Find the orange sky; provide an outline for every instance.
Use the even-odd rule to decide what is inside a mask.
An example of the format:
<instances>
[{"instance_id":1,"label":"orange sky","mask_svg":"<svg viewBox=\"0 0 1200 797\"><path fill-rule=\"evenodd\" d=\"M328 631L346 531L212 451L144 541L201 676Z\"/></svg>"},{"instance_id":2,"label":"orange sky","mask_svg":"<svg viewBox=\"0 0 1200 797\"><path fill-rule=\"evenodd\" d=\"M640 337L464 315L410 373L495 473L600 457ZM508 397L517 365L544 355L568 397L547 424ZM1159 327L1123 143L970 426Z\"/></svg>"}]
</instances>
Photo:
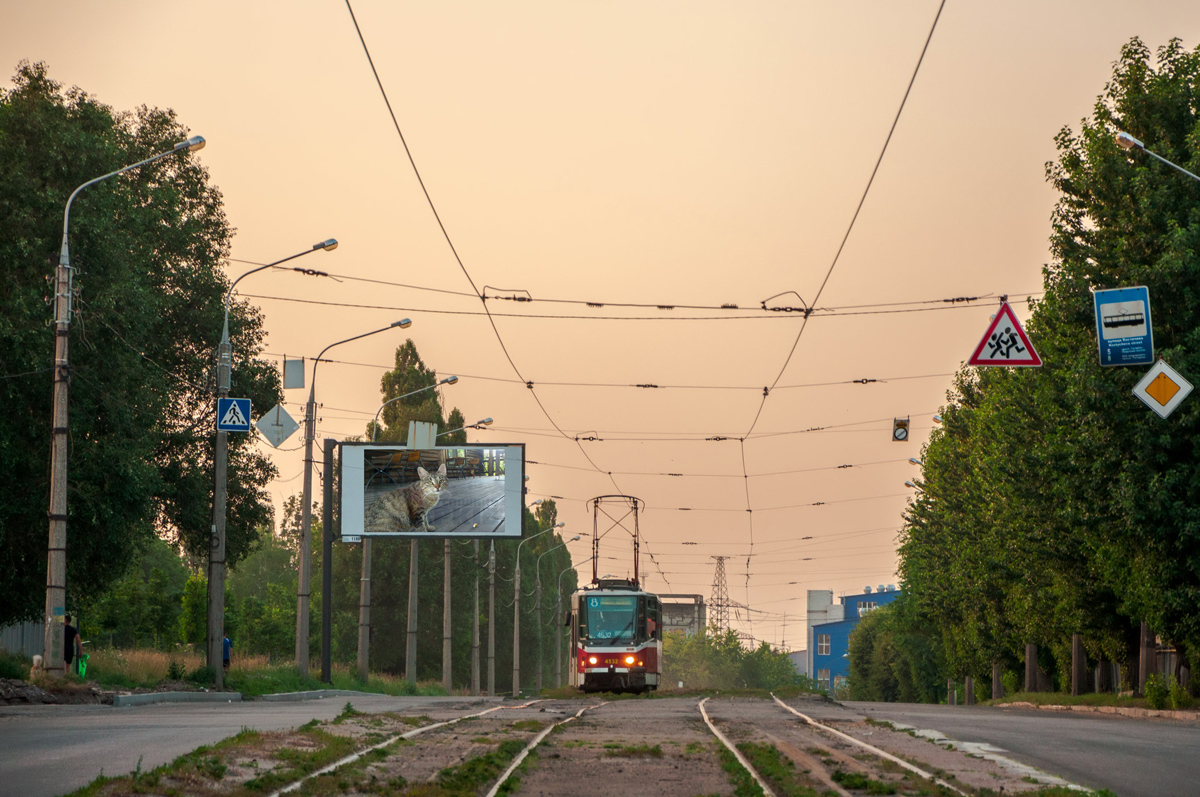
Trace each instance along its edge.
<instances>
[{"instance_id":1,"label":"orange sky","mask_svg":"<svg viewBox=\"0 0 1200 797\"><path fill-rule=\"evenodd\" d=\"M12 74L19 59L46 61L53 77L121 110L146 104L172 108L209 146L198 155L224 194L237 259L266 263L335 236L342 246L297 263L355 279L335 282L284 272L255 274L238 287L265 311L270 353L312 357L328 344L411 316L413 327L338 347L319 371L320 436L359 435L380 404L379 378L407 334L438 373L461 377L443 396L469 419L496 418L478 442L527 443L531 499L557 494L576 563L589 556L587 498L619 491L641 497L648 586L655 591L711 595L714 555L727 555L729 597L756 611L739 611L735 627L759 639L798 648L806 589L830 588L842 594L896 581L894 541L919 453L954 373L980 340L997 300L922 312L812 317L785 372L779 374L801 324L799 315L757 311L763 299L790 290L813 302L862 195L938 8L938 1L847 3L405 3L356 0L354 9L417 165L455 247L476 285L610 306L489 301L501 337L530 392L511 368L476 298L424 290L471 292L421 192L343 3L8 2L0 29L0 60ZM1138 34L1153 48L1175 35L1196 46L1200 5L1193 2L960 2L948 1L905 109L851 236L816 305L831 308L1039 291L1054 195L1043 179L1056 131L1087 116L1124 42ZM274 452L281 479L271 487L277 504L301 488L301 451ZM619 303L739 305L740 311L618 308ZM612 546L601 572L626 574L629 549ZM912 442L890 442L894 416L912 416ZM564 432L604 439L580 443L556 433L534 396ZM286 396L298 419L306 392ZM762 387L779 381L764 404Z\"/></svg>"}]
</instances>

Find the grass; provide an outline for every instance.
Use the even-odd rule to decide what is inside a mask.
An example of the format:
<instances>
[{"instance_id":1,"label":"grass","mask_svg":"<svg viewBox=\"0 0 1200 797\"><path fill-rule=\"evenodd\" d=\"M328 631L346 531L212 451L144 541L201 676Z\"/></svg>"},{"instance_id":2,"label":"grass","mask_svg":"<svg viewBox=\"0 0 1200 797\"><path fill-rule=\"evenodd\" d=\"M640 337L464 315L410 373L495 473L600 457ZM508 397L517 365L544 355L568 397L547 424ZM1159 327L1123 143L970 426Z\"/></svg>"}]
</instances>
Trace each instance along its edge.
<instances>
[{"instance_id":1,"label":"grass","mask_svg":"<svg viewBox=\"0 0 1200 797\"><path fill-rule=\"evenodd\" d=\"M607 749L604 755L612 757L645 758L645 757L662 758L663 752L660 745L657 744L653 746L645 745L627 746L617 745L612 748L608 745L604 745Z\"/></svg>"},{"instance_id":2,"label":"grass","mask_svg":"<svg viewBox=\"0 0 1200 797\"><path fill-rule=\"evenodd\" d=\"M1000 706L1017 702L1027 702L1038 706L1057 705L1106 706L1148 708L1145 698L1136 698L1109 693L1093 693L1077 696L1055 692L1018 692L997 700L981 701L980 705L989 705Z\"/></svg>"},{"instance_id":3,"label":"grass","mask_svg":"<svg viewBox=\"0 0 1200 797\"><path fill-rule=\"evenodd\" d=\"M717 747L722 769L727 773L729 781L734 787L734 797L762 797L764 793L759 785L731 751L722 744Z\"/></svg>"},{"instance_id":4,"label":"grass","mask_svg":"<svg viewBox=\"0 0 1200 797\"><path fill-rule=\"evenodd\" d=\"M744 755L751 765L776 793L782 797L817 797L818 791L800 782L800 774L796 772L794 764L789 758L781 754L772 744L748 743L737 744L739 751Z\"/></svg>"},{"instance_id":5,"label":"grass","mask_svg":"<svg viewBox=\"0 0 1200 797\"><path fill-rule=\"evenodd\" d=\"M248 698L274 693L318 690L330 688L393 695L414 695L429 696L446 694L439 681L427 681L412 685L405 678L384 674L371 674L366 683L359 681L356 668L345 665L334 665L331 674L332 684L322 683L313 671L304 678L291 663L272 665L264 655L240 655L235 653L224 679L226 691L239 691ZM187 680L199 687L212 687L215 675L206 667L203 654L189 648L171 650L102 648L90 651L87 678L103 687L127 689L142 688L153 689L167 682ZM26 663L22 677L28 678L28 667Z\"/></svg>"}]
</instances>

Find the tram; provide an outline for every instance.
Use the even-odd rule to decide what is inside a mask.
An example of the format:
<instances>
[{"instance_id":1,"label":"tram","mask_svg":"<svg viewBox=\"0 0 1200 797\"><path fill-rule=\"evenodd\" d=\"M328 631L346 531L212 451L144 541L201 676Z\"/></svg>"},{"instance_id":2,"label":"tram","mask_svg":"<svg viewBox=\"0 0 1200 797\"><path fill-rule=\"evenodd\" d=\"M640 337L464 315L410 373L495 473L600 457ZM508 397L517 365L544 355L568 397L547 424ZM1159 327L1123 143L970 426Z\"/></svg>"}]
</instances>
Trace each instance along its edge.
<instances>
[{"instance_id":1,"label":"tram","mask_svg":"<svg viewBox=\"0 0 1200 797\"><path fill-rule=\"evenodd\" d=\"M594 518L592 583L572 593L566 622L570 629L570 684L587 692L603 691L640 693L657 689L662 673L661 603L657 595L641 589L638 574L639 533L637 519L642 502L633 496L610 495L593 499ZM615 522L604 533L619 526L631 534L633 543L633 578L625 579L598 576L599 546L601 538L599 519L603 513ZM608 513L614 504L626 511L621 517L614 517ZM624 525L632 515L632 530Z\"/></svg>"},{"instance_id":2,"label":"tram","mask_svg":"<svg viewBox=\"0 0 1200 797\"><path fill-rule=\"evenodd\" d=\"M662 670L661 606L657 596L642 590L631 580L601 579L596 586L586 587L572 594L569 615L571 650L570 684L587 692L602 691L639 693L657 689Z\"/></svg>"}]
</instances>

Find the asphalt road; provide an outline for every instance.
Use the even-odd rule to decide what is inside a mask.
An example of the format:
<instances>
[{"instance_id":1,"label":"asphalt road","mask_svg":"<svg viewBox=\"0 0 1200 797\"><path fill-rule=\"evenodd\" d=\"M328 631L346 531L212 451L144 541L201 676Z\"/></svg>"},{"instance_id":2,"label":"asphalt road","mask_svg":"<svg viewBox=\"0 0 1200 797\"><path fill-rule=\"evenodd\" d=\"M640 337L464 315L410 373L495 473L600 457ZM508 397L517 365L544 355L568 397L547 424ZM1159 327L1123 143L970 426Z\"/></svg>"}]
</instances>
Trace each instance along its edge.
<instances>
[{"instance_id":1,"label":"asphalt road","mask_svg":"<svg viewBox=\"0 0 1200 797\"><path fill-rule=\"evenodd\" d=\"M1006 756L1072 782L1092 789L1107 788L1120 797L1190 797L1200 794L1200 724L1173 720L1150 720L1075 712L1052 712L1039 710L912 704L858 703L846 702L845 707L876 719L899 722L922 729L936 730L954 741L987 743L1006 750Z\"/></svg>"},{"instance_id":2,"label":"asphalt road","mask_svg":"<svg viewBox=\"0 0 1200 797\"><path fill-rule=\"evenodd\" d=\"M250 702L207 704L160 704L119 708L108 706L38 706L0 707L0 794L27 797L55 797L88 784L100 774L122 775L141 767L144 772L204 745L232 736L245 728L268 730L296 727L314 718L327 719L336 716L349 699L358 711L375 712L416 709L429 713L467 704L497 702L500 698L344 696L298 702Z\"/></svg>"}]
</instances>

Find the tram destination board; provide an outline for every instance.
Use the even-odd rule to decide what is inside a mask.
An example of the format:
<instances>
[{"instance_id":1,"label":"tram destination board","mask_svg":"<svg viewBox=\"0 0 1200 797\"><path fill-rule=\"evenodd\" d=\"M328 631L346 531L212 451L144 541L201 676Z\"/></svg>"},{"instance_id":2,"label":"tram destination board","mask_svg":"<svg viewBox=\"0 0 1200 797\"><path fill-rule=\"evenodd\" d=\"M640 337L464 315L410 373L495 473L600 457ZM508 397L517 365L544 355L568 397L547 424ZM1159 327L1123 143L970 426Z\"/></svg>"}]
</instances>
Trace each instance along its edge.
<instances>
[{"instance_id":1,"label":"tram destination board","mask_svg":"<svg viewBox=\"0 0 1200 797\"><path fill-rule=\"evenodd\" d=\"M441 537L474 538L520 537L522 533L522 499L525 468L524 444L477 446L442 446L420 449L372 443L341 443L340 484L341 537Z\"/></svg>"}]
</instances>

